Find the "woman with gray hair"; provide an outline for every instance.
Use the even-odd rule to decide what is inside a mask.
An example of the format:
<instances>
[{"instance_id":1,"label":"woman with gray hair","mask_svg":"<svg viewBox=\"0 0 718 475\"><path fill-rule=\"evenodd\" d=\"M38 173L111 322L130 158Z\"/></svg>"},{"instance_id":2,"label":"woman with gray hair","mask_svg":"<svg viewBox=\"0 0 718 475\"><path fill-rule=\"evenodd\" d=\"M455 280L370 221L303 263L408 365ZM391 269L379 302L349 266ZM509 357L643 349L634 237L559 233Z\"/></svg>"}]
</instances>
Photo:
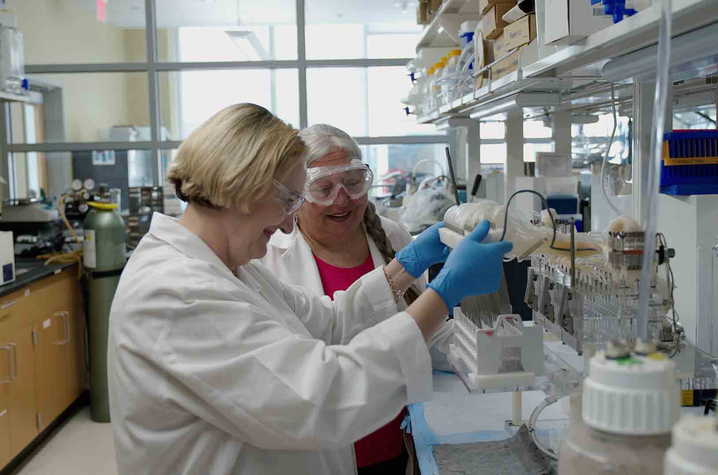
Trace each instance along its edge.
<instances>
[{"instance_id":1,"label":"woman with gray hair","mask_svg":"<svg viewBox=\"0 0 718 475\"><path fill-rule=\"evenodd\" d=\"M330 125L318 124L303 130L299 135L308 148L306 195L307 203L296 213L294 230L289 234L278 233L273 236L263 261L281 280L307 288L316 294L331 296L337 291L345 290L364 275L392 261L397 251L412 243L411 235L400 225L377 214L375 206L368 200L368 192L372 182L372 172L362 160L361 150L355 141L343 131ZM408 452L412 452L410 440L405 440L401 424L405 413L403 409L390 423L354 444L357 466L361 475L373 473L403 473L407 463ZM452 322L446 322L429 342L442 353L448 353L453 330ZM427 285L422 275L396 306L402 310L415 301ZM443 369L448 366L445 355L432 351L435 367L443 362Z\"/></svg>"}]
</instances>

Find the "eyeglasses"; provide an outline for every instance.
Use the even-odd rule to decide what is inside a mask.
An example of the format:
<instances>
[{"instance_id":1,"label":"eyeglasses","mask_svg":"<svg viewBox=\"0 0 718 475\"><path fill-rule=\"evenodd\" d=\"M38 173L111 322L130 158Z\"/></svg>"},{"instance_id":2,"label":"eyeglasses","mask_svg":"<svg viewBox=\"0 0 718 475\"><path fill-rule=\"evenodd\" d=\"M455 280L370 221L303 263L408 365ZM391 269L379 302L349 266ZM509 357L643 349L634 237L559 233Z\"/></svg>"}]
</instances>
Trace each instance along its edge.
<instances>
[{"instance_id":1,"label":"eyeglasses","mask_svg":"<svg viewBox=\"0 0 718 475\"><path fill-rule=\"evenodd\" d=\"M331 206L337 197L340 189L344 190L351 200L356 200L366 195L373 181L373 175L370 169L361 160L353 160L350 164L330 167L315 167L307 169L307 181L305 187L306 199L310 202L326 206Z\"/></svg>"},{"instance_id":2,"label":"eyeglasses","mask_svg":"<svg viewBox=\"0 0 718 475\"><path fill-rule=\"evenodd\" d=\"M306 199L302 194L288 190L284 185L273 179L273 183L280 193L279 199L286 214L290 215L298 211L298 210L304 203Z\"/></svg>"}]
</instances>

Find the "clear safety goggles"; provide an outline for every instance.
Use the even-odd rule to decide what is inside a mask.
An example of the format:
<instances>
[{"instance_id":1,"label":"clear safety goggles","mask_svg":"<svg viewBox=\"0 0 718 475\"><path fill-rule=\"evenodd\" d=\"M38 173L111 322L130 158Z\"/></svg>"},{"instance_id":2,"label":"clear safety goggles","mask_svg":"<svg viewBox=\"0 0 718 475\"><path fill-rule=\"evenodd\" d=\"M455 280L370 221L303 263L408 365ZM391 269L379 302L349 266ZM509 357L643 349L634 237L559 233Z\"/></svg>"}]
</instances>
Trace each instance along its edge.
<instances>
[{"instance_id":1,"label":"clear safety goggles","mask_svg":"<svg viewBox=\"0 0 718 475\"><path fill-rule=\"evenodd\" d=\"M278 197L282 205L282 207L285 213L290 215L296 212L302 206L305 201L305 197L298 193L290 191L278 181L274 180L273 183L275 187L279 192L279 196Z\"/></svg>"},{"instance_id":2,"label":"clear safety goggles","mask_svg":"<svg viewBox=\"0 0 718 475\"><path fill-rule=\"evenodd\" d=\"M356 200L367 194L373 181L373 174L370 168L362 161L356 159L345 165L308 168L304 195L307 201L326 206L332 205L339 193L340 189L344 190L351 200Z\"/></svg>"}]
</instances>

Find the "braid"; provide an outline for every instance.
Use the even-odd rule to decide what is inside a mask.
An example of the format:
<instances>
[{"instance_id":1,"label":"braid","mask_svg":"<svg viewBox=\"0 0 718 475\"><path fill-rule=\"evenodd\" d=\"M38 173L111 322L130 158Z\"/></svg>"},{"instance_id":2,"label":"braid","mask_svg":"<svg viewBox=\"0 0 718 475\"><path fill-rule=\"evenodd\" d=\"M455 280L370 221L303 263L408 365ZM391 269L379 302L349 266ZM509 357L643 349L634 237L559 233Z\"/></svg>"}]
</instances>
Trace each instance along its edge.
<instances>
[{"instance_id":1,"label":"braid","mask_svg":"<svg viewBox=\"0 0 718 475\"><path fill-rule=\"evenodd\" d=\"M369 200L364 216L364 222L367 233L371 237L384 258L386 265L395 258L396 253L383 228L380 217L376 212L376 206ZM421 294L420 290L413 286L406 290L404 298L408 306L412 304Z\"/></svg>"}]
</instances>

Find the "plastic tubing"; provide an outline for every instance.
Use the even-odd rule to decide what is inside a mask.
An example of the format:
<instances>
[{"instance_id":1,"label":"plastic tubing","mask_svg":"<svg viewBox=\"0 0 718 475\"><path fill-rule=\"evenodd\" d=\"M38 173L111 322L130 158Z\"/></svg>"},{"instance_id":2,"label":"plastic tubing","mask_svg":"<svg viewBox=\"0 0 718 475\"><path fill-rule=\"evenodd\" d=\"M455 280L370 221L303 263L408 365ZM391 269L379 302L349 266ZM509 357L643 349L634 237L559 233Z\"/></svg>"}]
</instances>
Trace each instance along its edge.
<instances>
[{"instance_id":1,"label":"plastic tubing","mask_svg":"<svg viewBox=\"0 0 718 475\"><path fill-rule=\"evenodd\" d=\"M535 432L535 427L539 416L545 408L557 402L557 399L553 396L549 396L541 402L533 411L528 421L527 428L533 441L541 452L548 458L554 461L558 461L558 457L552 452L544 447L537 439Z\"/></svg>"},{"instance_id":2,"label":"plastic tubing","mask_svg":"<svg viewBox=\"0 0 718 475\"><path fill-rule=\"evenodd\" d=\"M644 251L642 258L639 309L637 317L637 336L646 341L648 340L648 324L651 280L656 248L656 221L659 207L660 167L662 156L662 146L664 131L669 82L670 50L672 23L672 0L662 0L661 7L661 14L657 61L657 79L655 92L653 124L651 136L651 159L649 163L647 217L645 229Z\"/></svg>"},{"instance_id":3,"label":"plastic tubing","mask_svg":"<svg viewBox=\"0 0 718 475\"><path fill-rule=\"evenodd\" d=\"M601 170L601 187L605 198L610 206L618 216L622 215L621 211L614 205L609 196L605 187L606 165L609 159L610 150L614 141L617 125L617 116L615 102L615 88L612 82L611 87L611 104L613 120L613 126L612 131L604 157Z\"/></svg>"}]
</instances>

